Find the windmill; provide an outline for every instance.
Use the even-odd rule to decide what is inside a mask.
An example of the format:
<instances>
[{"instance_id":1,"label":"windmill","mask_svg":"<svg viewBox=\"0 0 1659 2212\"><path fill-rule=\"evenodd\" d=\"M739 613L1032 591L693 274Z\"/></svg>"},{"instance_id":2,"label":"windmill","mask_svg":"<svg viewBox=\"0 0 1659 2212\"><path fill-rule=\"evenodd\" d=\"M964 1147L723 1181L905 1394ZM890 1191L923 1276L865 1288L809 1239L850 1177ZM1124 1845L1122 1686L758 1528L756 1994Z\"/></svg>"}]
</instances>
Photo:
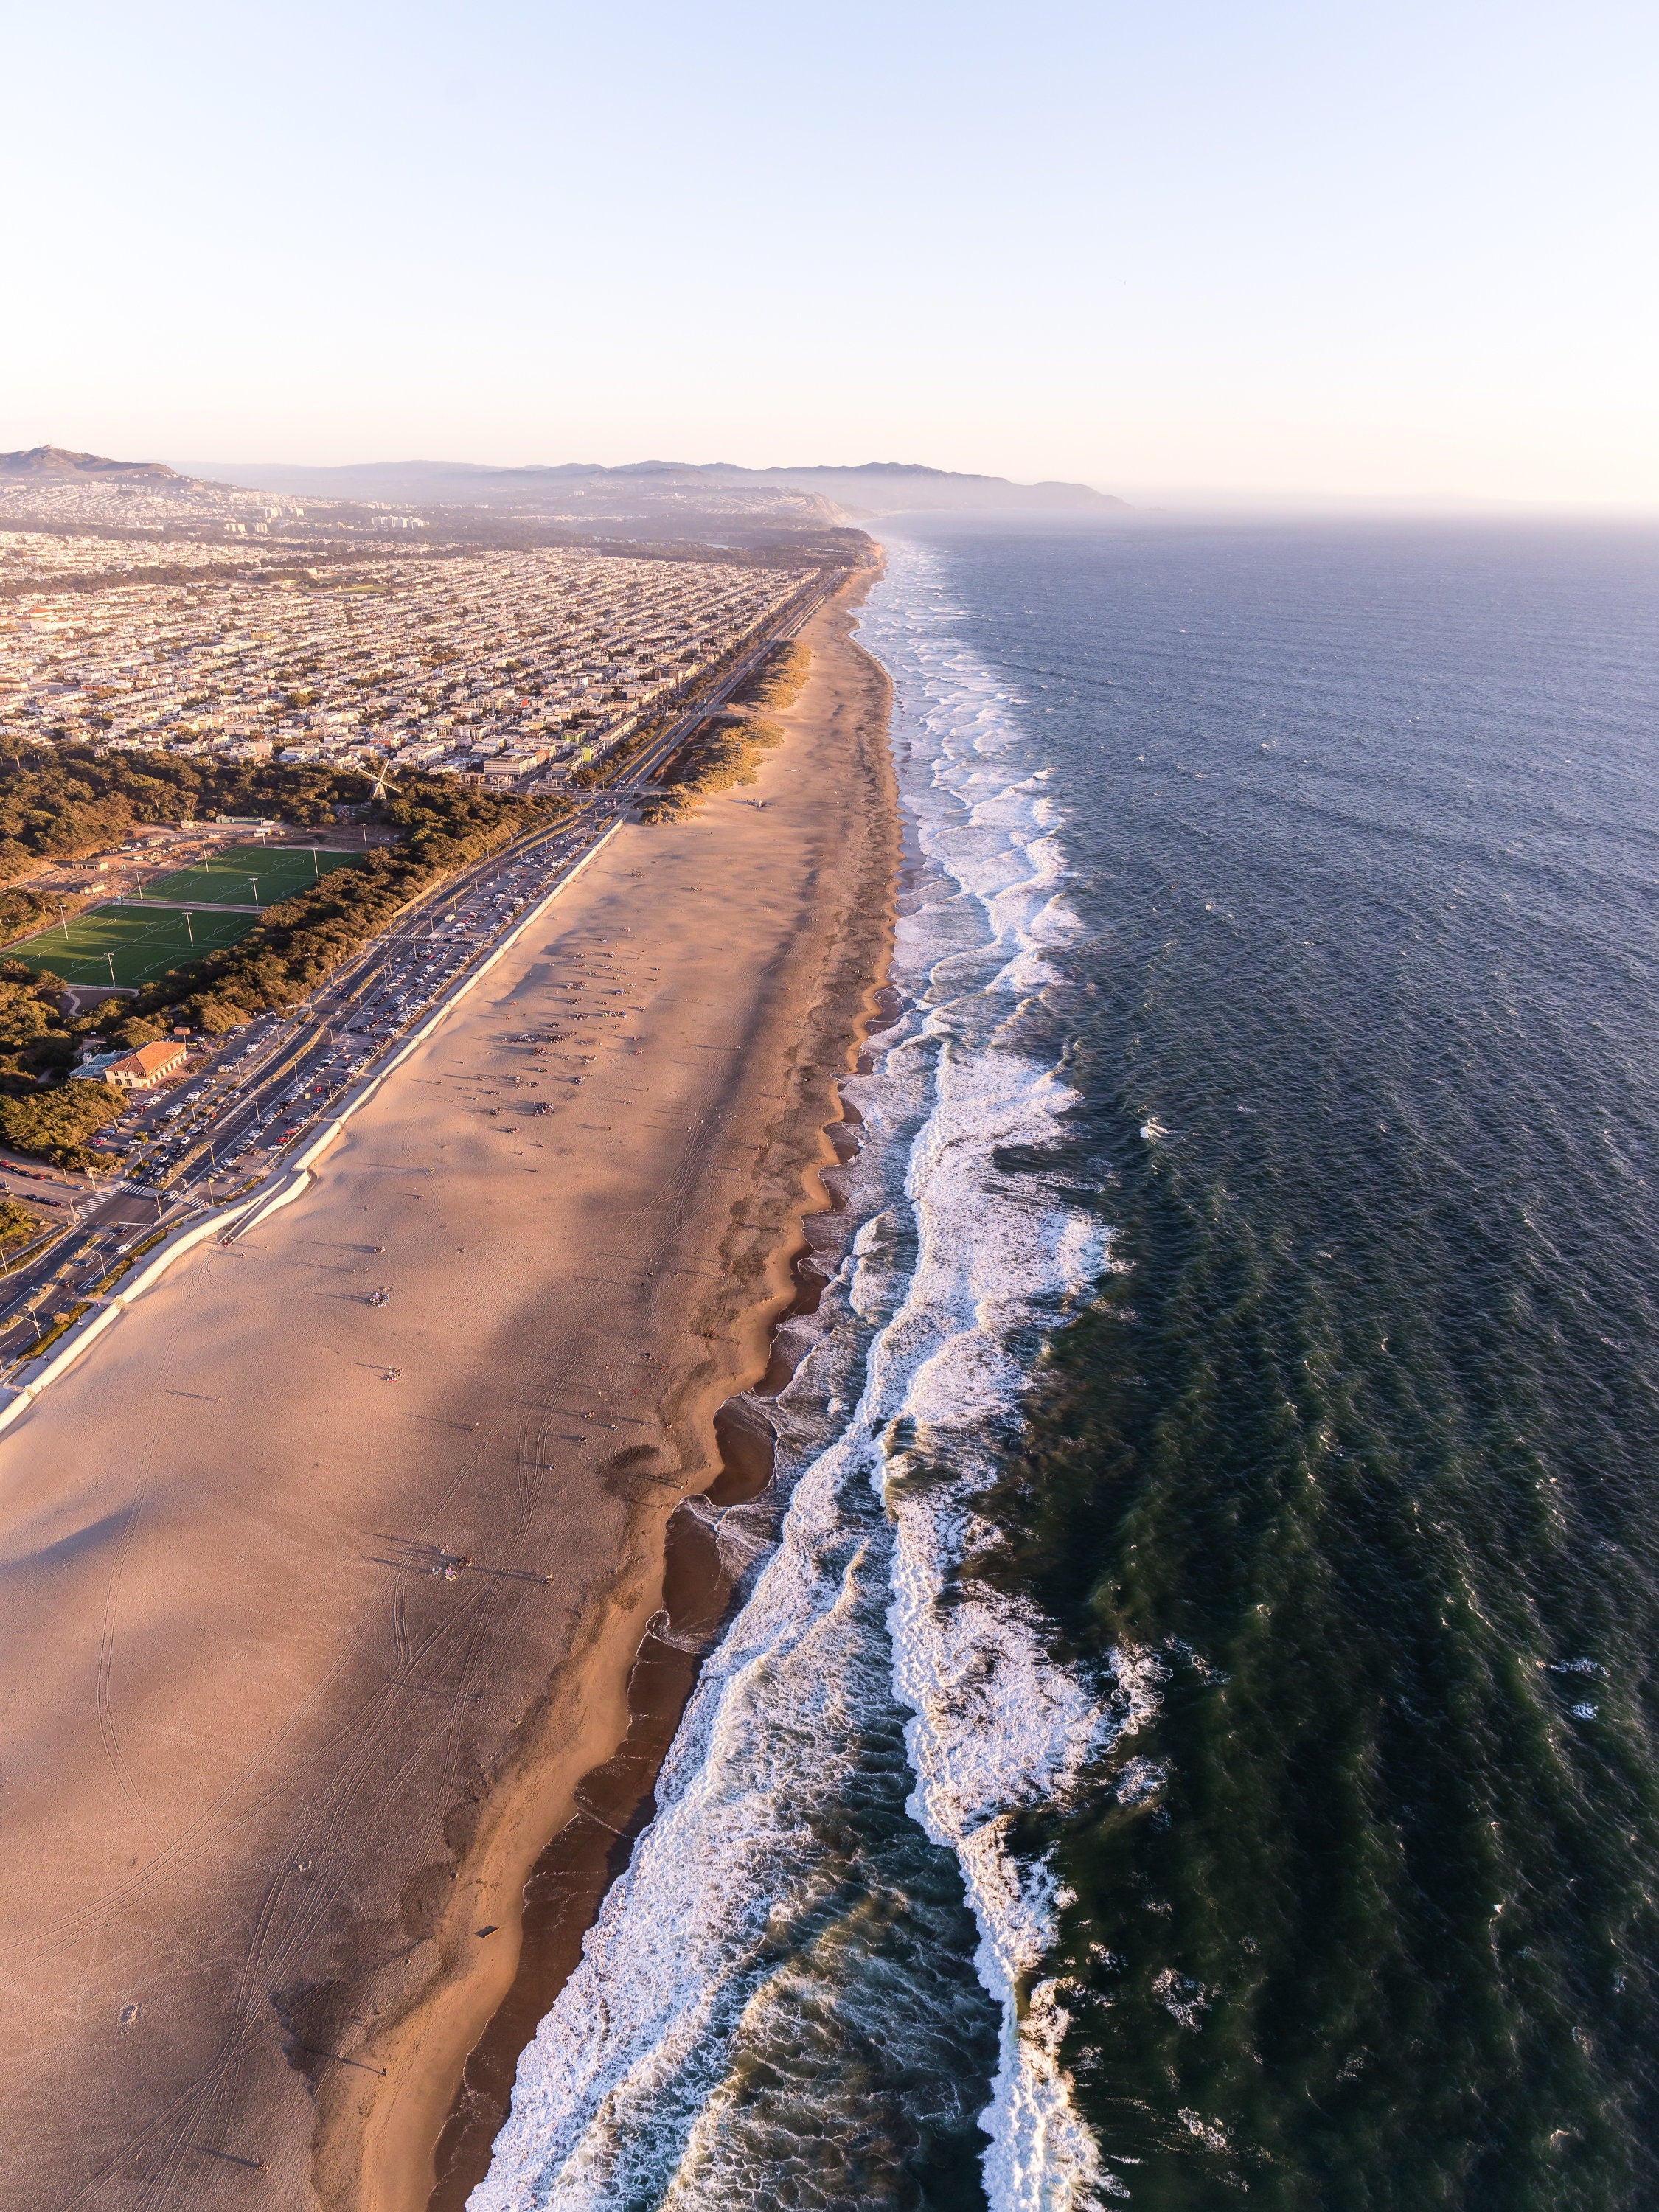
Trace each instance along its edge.
<instances>
[{"instance_id":1,"label":"windmill","mask_svg":"<svg viewBox=\"0 0 1659 2212\"><path fill-rule=\"evenodd\" d=\"M368 804L371 805L383 799L389 790L395 795L399 787L389 781L388 763L383 757L374 773L374 780ZM358 824L362 839L364 851L368 851L368 827L366 819L360 817Z\"/></svg>"}]
</instances>

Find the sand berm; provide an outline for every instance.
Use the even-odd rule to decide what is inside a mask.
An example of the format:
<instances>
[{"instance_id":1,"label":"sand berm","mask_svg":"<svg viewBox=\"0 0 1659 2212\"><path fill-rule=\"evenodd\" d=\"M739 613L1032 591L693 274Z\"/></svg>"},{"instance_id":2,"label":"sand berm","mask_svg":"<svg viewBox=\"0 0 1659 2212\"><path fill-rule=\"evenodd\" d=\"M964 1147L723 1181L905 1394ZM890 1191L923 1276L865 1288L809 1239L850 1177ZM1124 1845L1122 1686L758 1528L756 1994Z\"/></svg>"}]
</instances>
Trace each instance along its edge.
<instances>
[{"instance_id":1,"label":"sand berm","mask_svg":"<svg viewBox=\"0 0 1659 2212\"><path fill-rule=\"evenodd\" d=\"M853 641L857 585L812 618L811 675L755 785L716 794L691 821L625 827L340 1133L303 1196L227 1247L211 1240L177 1262L0 1441L0 2204L11 2212L275 2206L342 2212L420 2212L462 2063L514 1979L525 1877L627 1729L629 1668L662 1592L665 1526L678 1499L715 1477L714 1409L761 1374L838 1112L835 1079L854 1063L886 970L898 836L883 673Z\"/></svg>"}]
</instances>

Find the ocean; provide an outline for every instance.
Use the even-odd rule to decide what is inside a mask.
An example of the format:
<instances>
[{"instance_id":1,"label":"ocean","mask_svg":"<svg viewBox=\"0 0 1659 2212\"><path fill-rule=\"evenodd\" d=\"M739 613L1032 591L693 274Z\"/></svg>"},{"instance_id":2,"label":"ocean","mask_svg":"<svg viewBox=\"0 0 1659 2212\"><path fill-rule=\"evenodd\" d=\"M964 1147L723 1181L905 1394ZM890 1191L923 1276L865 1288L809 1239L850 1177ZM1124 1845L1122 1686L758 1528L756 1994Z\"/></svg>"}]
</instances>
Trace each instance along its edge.
<instances>
[{"instance_id":1,"label":"ocean","mask_svg":"<svg viewBox=\"0 0 1659 2212\"><path fill-rule=\"evenodd\" d=\"M1595 2212L1659 2204L1659 533L1570 525L1145 521L1106 529L920 521L895 528L860 635L890 670L909 848L894 975L898 1011L845 1090L862 1143L838 1181L847 1243L779 1399L775 1484L717 1528L744 1574L742 1607L706 1668L660 1778L655 1814L519 2072L513 2112L472 2208L1141 2208Z\"/></svg>"}]
</instances>

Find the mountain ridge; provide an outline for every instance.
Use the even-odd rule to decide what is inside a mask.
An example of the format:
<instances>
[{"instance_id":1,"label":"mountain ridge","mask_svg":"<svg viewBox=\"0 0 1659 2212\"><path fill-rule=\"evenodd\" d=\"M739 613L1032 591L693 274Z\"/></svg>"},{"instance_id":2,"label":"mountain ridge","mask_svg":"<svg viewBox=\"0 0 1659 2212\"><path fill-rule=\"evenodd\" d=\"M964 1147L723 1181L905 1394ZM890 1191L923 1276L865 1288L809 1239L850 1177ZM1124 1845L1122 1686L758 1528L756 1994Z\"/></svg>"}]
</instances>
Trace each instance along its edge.
<instances>
[{"instance_id":1,"label":"mountain ridge","mask_svg":"<svg viewBox=\"0 0 1659 2212\"><path fill-rule=\"evenodd\" d=\"M580 487L659 486L665 490L793 490L817 493L854 511L1016 509L1099 513L1127 511L1127 501L1085 484L1051 480L1024 485L1003 477L940 470L918 463L878 461L850 465L821 465L751 468L725 462L695 464L652 459L615 466L580 462L507 465L417 459L325 465L215 462L192 464L192 472L248 488L313 496L471 504L493 496L525 497L555 489L581 497Z\"/></svg>"},{"instance_id":2,"label":"mountain ridge","mask_svg":"<svg viewBox=\"0 0 1659 2212\"><path fill-rule=\"evenodd\" d=\"M0 477L41 477L134 480L182 480L180 471L160 461L128 462L46 444L0 454Z\"/></svg>"}]
</instances>

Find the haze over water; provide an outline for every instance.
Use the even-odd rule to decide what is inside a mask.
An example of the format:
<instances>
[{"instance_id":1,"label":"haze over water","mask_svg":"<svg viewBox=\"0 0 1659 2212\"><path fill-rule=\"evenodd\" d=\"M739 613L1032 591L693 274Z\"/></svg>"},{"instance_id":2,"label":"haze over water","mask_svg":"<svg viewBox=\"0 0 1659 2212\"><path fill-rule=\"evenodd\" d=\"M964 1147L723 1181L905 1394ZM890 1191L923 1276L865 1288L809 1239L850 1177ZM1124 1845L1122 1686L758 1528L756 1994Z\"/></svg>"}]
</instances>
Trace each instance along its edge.
<instances>
[{"instance_id":1,"label":"haze over water","mask_svg":"<svg viewBox=\"0 0 1659 2212\"><path fill-rule=\"evenodd\" d=\"M483 2203L1063 2205L1113 2199L1182 2212L1228 2204L1611 2211L1657 2198L1654 1661L1659 1631L1658 1222L1659 537L1560 526L1169 526L896 529L863 635L894 672L901 781L920 844L896 962L907 1010L852 1091L868 1127L848 1203L861 1229L783 1412L782 1480L741 1619L704 1681L664 1779L662 1812L535 2046Z\"/></svg>"}]
</instances>

